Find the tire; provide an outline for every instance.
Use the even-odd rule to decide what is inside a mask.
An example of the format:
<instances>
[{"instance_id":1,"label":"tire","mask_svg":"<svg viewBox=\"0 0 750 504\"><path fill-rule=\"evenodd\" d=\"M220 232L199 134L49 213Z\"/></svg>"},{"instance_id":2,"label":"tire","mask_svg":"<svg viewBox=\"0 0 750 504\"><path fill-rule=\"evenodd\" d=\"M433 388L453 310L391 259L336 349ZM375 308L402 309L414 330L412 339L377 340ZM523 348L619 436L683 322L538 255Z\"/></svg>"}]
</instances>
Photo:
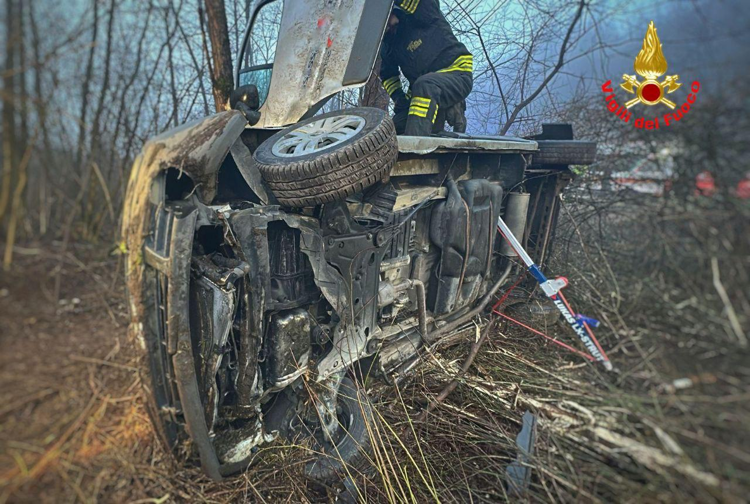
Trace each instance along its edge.
<instances>
[{"instance_id":1,"label":"tire","mask_svg":"<svg viewBox=\"0 0 750 504\"><path fill-rule=\"evenodd\" d=\"M537 140L539 152L532 154L532 165L589 165L595 162L596 156L597 146L596 142L569 140Z\"/></svg>"},{"instance_id":2,"label":"tire","mask_svg":"<svg viewBox=\"0 0 750 504\"><path fill-rule=\"evenodd\" d=\"M372 411L372 406L364 390L356 386L350 376L345 376L342 380L338 395L338 405L341 410L339 417L348 420L345 425L342 420L341 435L334 447L331 443L319 444L316 448L322 452L314 461L307 464L305 471L307 477L319 483L326 485L335 485L350 475L354 476L367 472L371 465L372 442L370 433L373 429L374 417Z\"/></svg>"},{"instance_id":3,"label":"tire","mask_svg":"<svg viewBox=\"0 0 750 504\"><path fill-rule=\"evenodd\" d=\"M268 186L282 205L292 207L303 207L314 206L345 198L363 190L379 181L386 179L397 160L398 150L395 128L391 119L384 111L372 108L353 108L321 115L300 122L277 133L260 145L254 153L254 159ZM289 141L289 135L310 125L309 130L324 119L350 117L361 125L348 139L336 141L328 147L323 146L311 153L295 154L281 150Z\"/></svg>"}]
</instances>

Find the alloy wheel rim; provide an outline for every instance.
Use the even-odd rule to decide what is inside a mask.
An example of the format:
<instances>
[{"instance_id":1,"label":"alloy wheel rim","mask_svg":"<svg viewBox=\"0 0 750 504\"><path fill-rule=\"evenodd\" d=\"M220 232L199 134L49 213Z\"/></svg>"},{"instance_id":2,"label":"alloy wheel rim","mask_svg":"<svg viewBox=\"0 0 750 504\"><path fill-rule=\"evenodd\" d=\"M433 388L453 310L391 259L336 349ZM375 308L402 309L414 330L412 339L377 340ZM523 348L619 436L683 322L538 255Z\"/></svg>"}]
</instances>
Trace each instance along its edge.
<instances>
[{"instance_id":1,"label":"alloy wheel rim","mask_svg":"<svg viewBox=\"0 0 750 504\"><path fill-rule=\"evenodd\" d=\"M366 123L364 118L354 115L342 115L322 119L308 123L289 132L273 145L272 151L275 156L288 158L302 156L316 153L330 149L349 140L361 132Z\"/></svg>"}]
</instances>

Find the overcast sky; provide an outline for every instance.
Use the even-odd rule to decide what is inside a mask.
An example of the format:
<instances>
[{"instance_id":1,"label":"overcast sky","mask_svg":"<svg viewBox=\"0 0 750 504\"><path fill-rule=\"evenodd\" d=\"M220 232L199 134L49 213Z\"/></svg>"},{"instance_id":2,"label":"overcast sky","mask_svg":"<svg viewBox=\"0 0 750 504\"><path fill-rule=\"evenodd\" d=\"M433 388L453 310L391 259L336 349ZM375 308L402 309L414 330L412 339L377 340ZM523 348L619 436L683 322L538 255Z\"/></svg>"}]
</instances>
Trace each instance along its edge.
<instances>
[{"instance_id":1,"label":"overcast sky","mask_svg":"<svg viewBox=\"0 0 750 504\"><path fill-rule=\"evenodd\" d=\"M683 82L698 80L707 87L703 91L710 91L712 87L726 83L741 74L747 74L750 68L750 3L745 0L676 0L656 2L649 0L630 0L618 16L603 22L601 29L605 39L611 37L612 43L625 42L620 48L611 49L591 60L574 62L568 69L571 73L584 75L588 73L599 80L605 77L617 79L624 73L633 73L633 61L640 49L649 21L654 20L668 65L668 74L679 74Z\"/></svg>"}]
</instances>

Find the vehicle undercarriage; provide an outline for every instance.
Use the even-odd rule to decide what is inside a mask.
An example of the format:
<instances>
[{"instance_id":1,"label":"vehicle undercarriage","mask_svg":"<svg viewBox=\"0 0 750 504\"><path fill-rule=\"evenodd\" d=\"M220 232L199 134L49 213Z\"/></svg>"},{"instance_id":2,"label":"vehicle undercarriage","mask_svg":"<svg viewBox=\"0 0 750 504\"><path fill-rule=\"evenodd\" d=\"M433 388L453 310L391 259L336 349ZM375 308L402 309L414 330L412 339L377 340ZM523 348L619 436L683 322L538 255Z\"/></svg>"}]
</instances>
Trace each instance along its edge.
<instances>
[{"instance_id":1,"label":"vehicle undercarriage","mask_svg":"<svg viewBox=\"0 0 750 504\"><path fill-rule=\"evenodd\" d=\"M248 467L259 447L278 438L309 437L319 455L306 468L310 478L331 483L348 467L361 468L369 454L369 424L374 421L359 368L388 380L413 368L425 349L475 317L508 277L514 253L501 240L495 224L501 214L540 265L550 253L562 189L573 178L568 165L591 163L596 145L573 141L571 127L550 124L536 140L458 135L431 137L397 137L390 118L381 110L357 108L298 118L288 128L253 127L253 121L272 121L273 113L252 96L236 108L178 128L148 142L133 168L122 226L128 249L127 275L131 306L131 334L142 348L153 422L166 446L175 453L196 454L205 473L216 480Z\"/></svg>"}]
</instances>

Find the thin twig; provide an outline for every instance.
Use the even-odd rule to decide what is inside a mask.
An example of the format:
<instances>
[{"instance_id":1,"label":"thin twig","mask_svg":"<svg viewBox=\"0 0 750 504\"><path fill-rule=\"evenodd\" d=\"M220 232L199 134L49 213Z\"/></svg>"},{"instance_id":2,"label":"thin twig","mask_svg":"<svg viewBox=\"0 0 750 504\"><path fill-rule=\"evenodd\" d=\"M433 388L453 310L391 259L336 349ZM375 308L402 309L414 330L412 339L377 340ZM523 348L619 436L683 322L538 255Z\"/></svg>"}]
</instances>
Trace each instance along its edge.
<instances>
[{"instance_id":1,"label":"thin twig","mask_svg":"<svg viewBox=\"0 0 750 504\"><path fill-rule=\"evenodd\" d=\"M459 378L465 374L473 363L481 348L487 339L490 332L496 325L496 319L493 319L490 323L485 326L479 338L474 341L467 357L461 367L459 375L446 386L428 405L419 415L418 421L424 421L429 413L435 409L438 405L448 397L453 390L458 386Z\"/></svg>"}]
</instances>

